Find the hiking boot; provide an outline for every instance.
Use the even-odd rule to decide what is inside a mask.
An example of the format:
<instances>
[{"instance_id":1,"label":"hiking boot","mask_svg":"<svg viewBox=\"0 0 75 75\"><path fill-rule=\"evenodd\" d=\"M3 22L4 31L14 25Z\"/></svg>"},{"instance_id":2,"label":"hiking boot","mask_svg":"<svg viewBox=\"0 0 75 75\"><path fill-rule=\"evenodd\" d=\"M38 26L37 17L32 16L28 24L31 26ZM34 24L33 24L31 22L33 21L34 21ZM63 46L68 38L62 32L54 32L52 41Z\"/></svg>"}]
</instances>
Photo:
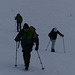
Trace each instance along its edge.
<instances>
[{"instance_id":1,"label":"hiking boot","mask_svg":"<svg viewBox=\"0 0 75 75\"><path fill-rule=\"evenodd\" d=\"M25 67L26 72L28 69L28 67Z\"/></svg>"},{"instance_id":2,"label":"hiking boot","mask_svg":"<svg viewBox=\"0 0 75 75\"><path fill-rule=\"evenodd\" d=\"M51 52L55 52L54 48L53 50L52 48Z\"/></svg>"},{"instance_id":3,"label":"hiking boot","mask_svg":"<svg viewBox=\"0 0 75 75\"><path fill-rule=\"evenodd\" d=\"M25 70L27 71L29 67L29 63L25 63Z\"/></svg>"}]
</instances>

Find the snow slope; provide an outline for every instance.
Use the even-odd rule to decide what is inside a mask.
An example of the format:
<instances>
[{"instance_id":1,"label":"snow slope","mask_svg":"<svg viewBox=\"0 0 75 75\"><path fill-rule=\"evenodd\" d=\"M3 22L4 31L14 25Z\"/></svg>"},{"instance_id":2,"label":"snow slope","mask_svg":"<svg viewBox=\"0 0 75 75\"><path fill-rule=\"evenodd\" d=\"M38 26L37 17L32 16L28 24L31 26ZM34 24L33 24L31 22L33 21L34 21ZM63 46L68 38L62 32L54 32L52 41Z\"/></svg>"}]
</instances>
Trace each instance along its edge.
<instances>
[{"instance_id":1,"label":"snow slope","mask_svg":"<svg viewBox=\"0 0 75 75\"><path fill-rule=\"evenodd\" d=\"M0 50L0 73L3 75L26 75L24 74L31 75L47 75L74 75L75 73L75 58L74 60L75 54L75 41L74 43L75 36L74 34L75 30L75 10L75 1L73 0L5 0L0 0ZM15 68L15 60L16 44L14 40L15 36L17 35L16 28L16 23L14 19L14 18L18 12L19 13L23 16L24 21L23 19L22 27L25 22L29 24L29 25L33 25L38 30L36 30L39 35L40 42L39 51L40 56L44 67L45 67L45 70L41 70L41 66L39 61L37 53L34 49L35 49L35 45L31 54L31 61L29 71L26 72L24 69L24 66L21 49L21 45L20 48L18 50L18 66L19 67ZM53 27L58 27L56 28L66 36L64 37L65 47L66 53L64 53L63 42L63 40L59 35L56 42L56 51L55 53L51 53L50 50L51 46L51 42L48 48L48 51L45 51L46 48L49 41L48 33L50 32Z\"/></svg>"}]
</instances>

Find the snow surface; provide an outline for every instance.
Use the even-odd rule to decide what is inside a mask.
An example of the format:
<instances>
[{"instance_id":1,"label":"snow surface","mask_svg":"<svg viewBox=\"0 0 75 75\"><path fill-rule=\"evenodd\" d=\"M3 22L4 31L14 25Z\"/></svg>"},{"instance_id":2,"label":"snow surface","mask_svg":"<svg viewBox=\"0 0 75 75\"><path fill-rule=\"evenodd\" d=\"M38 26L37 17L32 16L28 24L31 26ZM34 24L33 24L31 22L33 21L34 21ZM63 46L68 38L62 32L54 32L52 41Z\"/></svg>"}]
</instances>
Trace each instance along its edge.
<instances>
[{"instance_id":1,"label":"snow surface","mask_svg":"<svg viewBox=\"0 0 75 75\"><path fill-rule=\"evenodd\" d=\"M74 75L75 73L75 40L74 42L75 38L75 0L0 0L0 74L3 75ZM14 40L17 34L16 29L16 20L15 22L14 18L18 12L19 13L23 16L24 21L23 19L22 27L25 22L29 24L30 25L34 25L32 26L36 27L36 30L39 35L40 44L39 48L39 52L43 65L45 69L43 70L41 70L41 65L39 61L37 53L34 49L35 49L35 45L31 54L31 61L29 70L27 71L24 70L24 66L21 49L21 45L20 48L18 50L18 67L15 68L15 58L16 48L16 44ZM53 27L56 27L59 31L65 35L64 37L65 49L66 53L64 53L63 42L63 41L62 37L58 36L55 47L56 51L55 53L51 53L50 50L51 46L51 42L47 50L46 52L45 50L49 41L48 33L50 32Z\"/></svg>"}]
</instances>

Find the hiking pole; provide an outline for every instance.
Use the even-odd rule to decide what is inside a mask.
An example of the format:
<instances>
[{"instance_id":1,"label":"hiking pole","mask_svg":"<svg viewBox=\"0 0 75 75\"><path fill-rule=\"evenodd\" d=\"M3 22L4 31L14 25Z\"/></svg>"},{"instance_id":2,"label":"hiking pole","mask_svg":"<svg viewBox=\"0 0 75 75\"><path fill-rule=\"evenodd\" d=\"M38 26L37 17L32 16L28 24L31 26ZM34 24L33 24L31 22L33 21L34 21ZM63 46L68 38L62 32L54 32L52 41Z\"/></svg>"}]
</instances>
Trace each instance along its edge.
<instances>
[{"instance_id":1,"label":"hiking pole","mask_svg":"<svg viewBox=\"0 0 75 75\"><path fill-rule=\"evenodd\" d=\"M16 27L17 21L15 19L15 23L14 21L15 24L15 28Z\"/></svg>"},{"instance_id":2,"label":"hiking pole","mask_svg":"<svg viewBox=\"0 0 75 75\"><path fill-rule=\"evenodd\" d=\"M48 43L48 44L45 50L47 51L48 47L50 43L50 39Z\"/></svg>"},{"instance_id":3,"label":"hiking pole","mask_svg":"<svg viewBox=\"0 0 75 75\"><path fill-rule=\"evenodd\" d=\"M15 67L17 67L17 41L16 43L16 52L15 63Z\"/></svg>"},{"instance_id":4,"label":"hiking pole","mask_svg":"<svg viewBox=\"0 0 75 75\"><path fill-rule=\"evenodd\" d=\"M20 45L20 40L18 43L18 49Z\"/></svg>"},{"instance_id":5,"label":"hiking pole","mask_svg":"<svg viewBox=\"0 0 75 75\"><path fill-rule=\"evenodd\" d=\"M15 26L16 28L16 20L15 22ZM15 30L16 30L17 29L15 29Z\"/></svg>"},{"instance_id":6,"label":"hiking pole","mask_svg":"<svg viewBox=\"0 0 75 75\"><path fill-rule=\"evenodd\" d=\"M64 37L63 38L63 43L64 53L66 53L65 48Z\"/></svg>"},{"instance_id":7,"label":"hiking pole","mask_svg":"<svg viewBox=\"0 0 75 75\"><path fill-rule=\"evenodd\" d=\"M37 52L38 56L42 69L43 71L44 69L40 56L38 50Z\"/></svg>"}]
</instances>

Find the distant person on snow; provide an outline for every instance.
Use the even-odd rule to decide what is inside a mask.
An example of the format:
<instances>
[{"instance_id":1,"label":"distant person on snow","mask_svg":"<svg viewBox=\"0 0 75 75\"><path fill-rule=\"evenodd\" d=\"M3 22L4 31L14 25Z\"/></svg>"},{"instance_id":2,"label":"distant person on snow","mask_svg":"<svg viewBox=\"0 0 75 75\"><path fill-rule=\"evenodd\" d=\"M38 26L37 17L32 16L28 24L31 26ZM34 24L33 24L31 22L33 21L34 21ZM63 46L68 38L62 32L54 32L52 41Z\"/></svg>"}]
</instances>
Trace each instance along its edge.
<instances>
[{"instance_id":1,"label":"distant person on snow","mask_svg":"<svg viewBox=\"0 0 75 75\"><path fill-rule=\"evenodd\" d=\"M31 53L34 43L36 44L35 50L38 51L39 45L39 40L38 35L35 31L36 29L35 28L33 29L32 25L30 28L27 23L25 23L22 30L19 32L15 39L16 42L21 41L21 43L23 55L24 62L25 66L25 70L28 70L30 61Z\"/></svg>"},{"instance_id":2,"label":"distant person on snow","mask_svg":"<svg viewBox=\"0 0 75 75\"><path fill-rule=\"evenodd\" d=\"M51 50L51 52L55 52L55 44L57 37L58 34L63 37L65 36L56 29L58 28L53 28L49 34L47 35L49 36L52 43Z\"/></svg>"},{"instance_id":3,"label":"distant person on snow","mask_svg":"<svg viewBox=\"0 0 75 75\"><path fill-rule=\"evenodd\" d=\"M21 16L19 12L16 17L15 18L15 19L17 23L17 32L21 31L21 24L23 20L22 16Z\"/></svg>"}]
</instances>

